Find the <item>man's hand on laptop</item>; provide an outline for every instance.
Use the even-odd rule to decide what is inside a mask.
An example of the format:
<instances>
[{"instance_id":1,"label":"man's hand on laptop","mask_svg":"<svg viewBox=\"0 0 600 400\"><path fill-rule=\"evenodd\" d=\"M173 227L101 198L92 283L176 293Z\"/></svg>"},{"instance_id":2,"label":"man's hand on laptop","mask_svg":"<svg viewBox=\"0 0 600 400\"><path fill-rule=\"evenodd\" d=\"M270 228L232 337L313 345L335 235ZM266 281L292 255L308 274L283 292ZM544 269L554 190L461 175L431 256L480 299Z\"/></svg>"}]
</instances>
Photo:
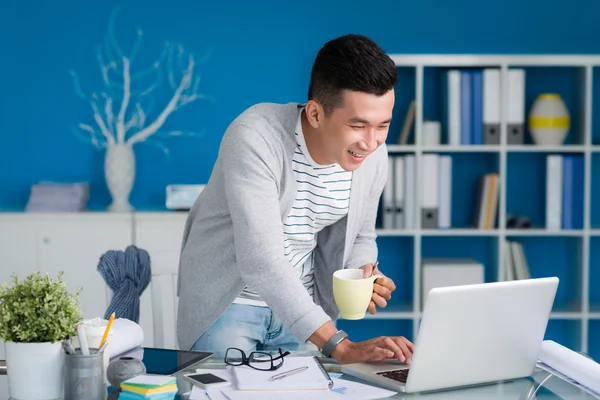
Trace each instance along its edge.
<instances>
[{"instance_id":1,"label":"man's hand on laptop","mask_svg":"<svg viewBox=\"0 0 600 400\"><path fill-rule=\"evenodd\" d=\"M396 286L390 278L385 277L383 273L376 267L373 270L373 264L367 264L361 267L360 267L364 272L363 276L366 278L370 277L372 274L377 275L381 275L382 277L375 280L373 290L372 299L368 307L369 314L376 314L376 306L383 308L387 307L387 303L391 298L391 293L396 290Z\"/></svg>"},{"instance_id":2,"label":"man's hand on laptop","mask_svg":"<svg viewBox=\"0 0 600 400\"><path fill-rule=\"evenodd\" d=\"M360 362L369 362L396 359L407 364L411 364L412 355L414 351L414 344L402 336L393 337L383 336L360 342L352 342L346 339L339 343L334 350L331 355L334 358L341 364L346 364Z\"/></svg>"}]
</instances>

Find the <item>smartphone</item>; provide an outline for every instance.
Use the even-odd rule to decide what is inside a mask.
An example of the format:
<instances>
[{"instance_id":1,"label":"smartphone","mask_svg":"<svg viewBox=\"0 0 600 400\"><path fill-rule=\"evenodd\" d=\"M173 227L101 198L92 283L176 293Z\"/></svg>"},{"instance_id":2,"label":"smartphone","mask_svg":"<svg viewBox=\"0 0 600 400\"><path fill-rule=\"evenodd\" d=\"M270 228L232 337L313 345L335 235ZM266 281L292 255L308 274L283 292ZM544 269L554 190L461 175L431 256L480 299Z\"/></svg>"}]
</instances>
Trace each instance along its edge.
<instances>
[{"instance_id":1,"label":"smartphone","mask_svg":"<svg viewBox=\"0 0 600 400\"><path fill-rule=\"evenodd\" d=\"M217 388L224 388L232 386L230 382L215 375L210 373L195 373L191 374L185 374L182 376L195 385L206 389Z\"/></svg>"}]
</instances>

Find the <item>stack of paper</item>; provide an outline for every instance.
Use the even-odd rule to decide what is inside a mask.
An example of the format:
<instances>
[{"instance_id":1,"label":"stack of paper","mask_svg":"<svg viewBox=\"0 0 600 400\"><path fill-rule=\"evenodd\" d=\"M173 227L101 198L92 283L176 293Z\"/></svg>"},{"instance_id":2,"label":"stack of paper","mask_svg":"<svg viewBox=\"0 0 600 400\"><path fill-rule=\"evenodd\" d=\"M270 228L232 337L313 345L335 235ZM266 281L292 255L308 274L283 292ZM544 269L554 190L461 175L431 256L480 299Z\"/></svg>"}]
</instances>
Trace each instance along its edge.
<instances>
[{"instance_id":1,"label":"stack of paper","mask_svg":"<svg viewBox=\"0 0 600 400\"><path fill-rule=\"evenodd\" d=\"M578 387L595 396L600 398L600 364L553 341L549 340L544 340L541 349L539 356L538 367L542 368L564 380L573 384Z\"/></svg>"},{"instance_id":2,"label":"stack of paper","mask_svg":"<svg viewBox=\"0 0 600 400\"><path fill-rule=\"evenodd\" d=\"M235 383L238 390L295 390L299 389L306 390L327 390L333 385L328 374L323 368L315 357L289 357L284 360L284 364L279 370L273 371L262 371L251 368L247 366L237 366L233 368L233 374ZM279 374L305 367L308 368L301 372L282 379L272 380L270 378Z\"/></svg>"},{"instance_id":3,"label":"stack of paper","mask_svg":"<svg viewBox=\"0 0 600 400\"><path fill-rule=\"evenodd\" d=\"M132 400L149 399L155 400L174 399L177 393L178 389L175 377L158 375L141 375L125 381L121 385L121 392L118 399Z\"/></svg>"}]
</instances>

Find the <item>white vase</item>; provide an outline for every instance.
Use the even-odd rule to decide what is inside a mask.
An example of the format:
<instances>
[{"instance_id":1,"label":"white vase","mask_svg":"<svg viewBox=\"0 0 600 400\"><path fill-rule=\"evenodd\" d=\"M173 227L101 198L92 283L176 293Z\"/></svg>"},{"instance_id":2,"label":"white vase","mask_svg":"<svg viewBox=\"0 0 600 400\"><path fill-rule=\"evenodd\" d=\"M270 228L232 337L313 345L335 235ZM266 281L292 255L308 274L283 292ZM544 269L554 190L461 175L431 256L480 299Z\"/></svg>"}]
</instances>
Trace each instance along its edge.
<instances>
[{"instance_id":1,"label":"white vase","mask_svg":"<svg viewBox=\"0 0 600 400\"><path fill-rule=\"evenodd\" d=\"M112 202L108 209L113 212L128 212L134 209L129 201L130 194L132 189L135 178L135 156L131 145L125 144L114 144L107 147L105 159L105 177L108 188L112 197Z\"/></svg>"},{"instance_id":2,"label":"white vase","mask_svg":"<svg viewBox=\"0 0 600 400\"><path fill-rule=\"evenodd\" d=\"M48 400L59 399L63 398L64 384L65 353L60 342L52 343L48 342L38 343L25 343L5 342L5 350L8 382L10 398L16 400Z\"/></svg>"},{"instance_id":3,"label":"white vase","mask_svg":"<svg viewBox=\"0 0 600 400\"><path fill-rule=\"evenodd\" d=\"M570 116L567 108L560 95L551 93L549 94L539 94L533 104L528 117L528 125L534 142L538 145L553 145L555 146L562 145L568 133L570 126Z\"/></svg>"}]
</instances>

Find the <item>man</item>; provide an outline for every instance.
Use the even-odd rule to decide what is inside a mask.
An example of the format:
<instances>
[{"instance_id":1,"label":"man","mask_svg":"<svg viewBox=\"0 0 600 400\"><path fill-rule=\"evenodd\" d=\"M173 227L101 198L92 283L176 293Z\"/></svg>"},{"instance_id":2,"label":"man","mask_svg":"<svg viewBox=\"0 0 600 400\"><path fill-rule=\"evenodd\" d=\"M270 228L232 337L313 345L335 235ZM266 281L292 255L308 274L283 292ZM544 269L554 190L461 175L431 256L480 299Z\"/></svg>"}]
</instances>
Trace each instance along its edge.
<instances>
[{"instance_id":1,"label":"man","mask_svg":"<svg viewBox=\"0 0 600 400\"><path fill-rule=\"evenodd\" d=\"M319 52L313 66L307 104L261 104L251 107L234 120L224 135L214 169L208 183L191 210L184 230L179 275L178 339L181 348L213 351L223 355L228 347L238 347L245 351L282 348L289 350L314 345L341 363L368 361L396 358L409 363L414 347L405 337L379 337L362 342L353 342L331 323L339 316L332 292L332 273L340 268L363 268L365 277L382 271L372 269L377 257L375 226L378 203L387 178L387 152L385 144L394 105L394 87L397 77L395 65L376 43L361 35L347 35L326 43ZM396 285L385 276L376 280L369 311L375 314L376 306L385 307Z\"/></svg>"}]
</instances>

